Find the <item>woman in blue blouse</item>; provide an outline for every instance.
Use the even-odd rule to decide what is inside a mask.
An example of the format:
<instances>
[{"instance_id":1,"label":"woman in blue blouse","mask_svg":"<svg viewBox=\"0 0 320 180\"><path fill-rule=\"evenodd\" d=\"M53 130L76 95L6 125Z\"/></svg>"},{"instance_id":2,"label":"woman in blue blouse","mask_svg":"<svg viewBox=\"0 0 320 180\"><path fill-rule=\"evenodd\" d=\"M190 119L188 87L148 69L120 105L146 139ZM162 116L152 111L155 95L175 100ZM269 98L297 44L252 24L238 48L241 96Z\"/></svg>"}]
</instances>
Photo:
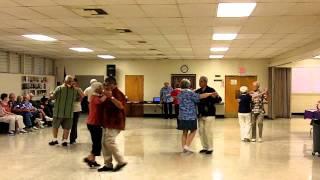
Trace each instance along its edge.
<instances>
[{"instance_id":1,"label":"woman in blue blouse","mask_svg":"<svg viewBox=\"0 0 320 180\"><path fill-rule=\"evenodd\" d=\"M178 96L179 102L180 102L179 111L179 120L178 129L183 131L182 140L182 144L183 152L186 153L194 153L189 148L196 133L197 127L197 116L196 105L202 98L206 98L210 96L215 96L218 94L214 93L208 93L198 94L194 92L190 89L191 84L189 80L188 79L184 79L180 81L181 92Z\"/></svg>"}]
</instances>

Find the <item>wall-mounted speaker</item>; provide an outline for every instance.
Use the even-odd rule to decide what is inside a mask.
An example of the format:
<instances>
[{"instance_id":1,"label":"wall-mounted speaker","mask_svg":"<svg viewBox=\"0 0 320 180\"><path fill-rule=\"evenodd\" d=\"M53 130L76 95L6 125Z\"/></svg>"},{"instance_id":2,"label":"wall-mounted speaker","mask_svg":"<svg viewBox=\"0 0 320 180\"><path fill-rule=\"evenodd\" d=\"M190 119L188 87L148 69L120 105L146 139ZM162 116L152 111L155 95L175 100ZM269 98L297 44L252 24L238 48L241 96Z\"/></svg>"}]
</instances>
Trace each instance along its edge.
<instances>
[{"instance_id":1,"label":"wall-mounted speaker","mask_svg":"<svg viewBox=\"0 0 320 180\"><path fill-rule=\"evenodd\" d=\"M107 65L106 68L106 76L109 77L115 77L116 75L116 65L112 64L113 65Z\"/></svg>"}]
</instances>

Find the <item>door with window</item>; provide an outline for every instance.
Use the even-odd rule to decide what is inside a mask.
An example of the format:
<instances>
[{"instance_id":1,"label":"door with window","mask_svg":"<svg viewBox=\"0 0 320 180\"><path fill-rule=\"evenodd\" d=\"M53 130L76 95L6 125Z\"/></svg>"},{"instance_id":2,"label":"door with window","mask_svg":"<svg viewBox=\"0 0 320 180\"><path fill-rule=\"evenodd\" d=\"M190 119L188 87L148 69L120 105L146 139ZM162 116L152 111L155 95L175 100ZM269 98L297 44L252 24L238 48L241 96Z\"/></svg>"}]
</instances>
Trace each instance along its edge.
<instances>
[{"instance_id":1,"label":"door with window","mask_svg":"<svg viewBox=\"0 0 320 180\"><path fill-rule=\"evenodd\" d=\"M238 111L238 102L237 100L240 93L240 90L239 90L241 86L247 86L249 90L249 91L253 89L253 85L252 87L253 82L257 81L257 76L225 76L225 117L233 118L237 117Z\"/></svg>"}]
</instances>

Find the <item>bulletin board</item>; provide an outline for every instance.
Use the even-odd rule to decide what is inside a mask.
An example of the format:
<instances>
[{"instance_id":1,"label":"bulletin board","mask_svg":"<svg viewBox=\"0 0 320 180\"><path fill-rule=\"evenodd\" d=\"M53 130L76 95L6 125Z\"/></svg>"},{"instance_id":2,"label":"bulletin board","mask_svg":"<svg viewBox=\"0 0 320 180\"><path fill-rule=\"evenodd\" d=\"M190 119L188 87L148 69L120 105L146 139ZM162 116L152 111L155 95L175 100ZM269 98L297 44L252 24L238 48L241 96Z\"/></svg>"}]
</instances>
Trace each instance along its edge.
<instances>
[{"instance_id":1,"label":"bulletin board","mask_svg":"<svg viewBox=\"0 0 320 180\"><path fill-rule=\"evenodd\" d=\"M178 82L179 84L182 79L186 79L190 80L191 84L191 89L196 89L196 74L171 74L171 87L172 85L173 89Z\"/></svg>"}]
</instances>

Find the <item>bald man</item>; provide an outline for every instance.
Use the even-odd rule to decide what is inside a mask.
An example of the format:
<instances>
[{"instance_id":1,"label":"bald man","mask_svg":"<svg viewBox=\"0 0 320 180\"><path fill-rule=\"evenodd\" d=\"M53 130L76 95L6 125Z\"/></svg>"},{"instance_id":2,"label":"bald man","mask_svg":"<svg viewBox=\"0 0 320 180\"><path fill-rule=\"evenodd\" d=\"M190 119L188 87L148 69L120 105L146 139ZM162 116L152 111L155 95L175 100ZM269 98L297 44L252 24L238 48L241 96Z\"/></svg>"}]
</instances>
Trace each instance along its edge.
<instances>
[{"instance_id":1,"label":"bald man","mask_svg":"<svg viewBox=\"0 0 320 180\"><path fill-rule=\"evenodd\" d=\"M62 145L64 146L68 146L68 142L67 142L69 134L70 129L72 128L73 120L73 110L74 102L78 99L83 97L81 89L73 86L74 79L71 75L67 75L65 78L64 84L60 86L57 87L51 96L52 99L55 99L55 102L53 114L53 138L51 142L49 142L49 145L52 146L58 144L58 138L57 140L59 126L62 126L63 130Z\"/></svg>"},{"instance_id":2,"label":"bald man","mask_svg":"<svg viewBox=\"0 0 320 180\"><path fill-rule=\"evenodd\" d=\"M263 123L264 116L265 112L264 107L264 101L266 101L267 97L267 96L266 92L262 92L260 89L260 84L258 81L254 81L256 82L253 82L253 91L250 93L252 97L252 137L251 141L254 142L256 142L256 134L257 124L258 126L259 137L258 141L261 142L262 142Z\"/></svg>"}]
</instances>

